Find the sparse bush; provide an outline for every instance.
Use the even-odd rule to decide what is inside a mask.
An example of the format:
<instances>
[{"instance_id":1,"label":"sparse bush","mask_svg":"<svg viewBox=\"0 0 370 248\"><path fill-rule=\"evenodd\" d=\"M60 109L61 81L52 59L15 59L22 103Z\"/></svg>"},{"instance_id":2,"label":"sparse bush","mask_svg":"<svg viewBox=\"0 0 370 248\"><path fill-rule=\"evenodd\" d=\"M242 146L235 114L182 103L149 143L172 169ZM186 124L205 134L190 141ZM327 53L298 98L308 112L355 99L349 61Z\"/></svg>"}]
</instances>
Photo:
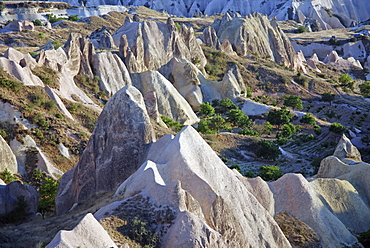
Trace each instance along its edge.
<instances>
[{"instance_id":1,"label":"sparse bush","mask_svg":"<svg viewBox=\"0 0 370 248\"><path fill-rule=\"evenodd\" d=\"M287 95L283 97L284 102L284 106L288 107L292 107L294 109L303 109L302 102L302 101L299 96L291 95Z\"/></svg>"},{"instance_id":2,"label":"sparse bush","mask_svg":"<svg viewBox=\"0 0 370 248\"><path fill-rule=\"evenodd\" d=\"M286 137L285 138L289 137L295 133L296 133L297 130L294 124L290 123L286 124L284 124L282 128L282 132L281 133L282 137Z\"/></svg>"},{"instance_id":3,"label":"sparse bush","mask_svg":"<svg viewBox=\"0 0 370 248\"><path fill-rule=\"evenodd\" d=\"M37 26L42 26L42 24L41 20L37 19L33 21L34 25Z\"/></svg>"},{"instance_id":4,"label":"sparse bush","mask_svg":"<svg viewBox=\"0 0 370 248\"><path fill-rule=\"evenodd\" d=\"M337 133L341 133L345 131L346 129L346 127L339 123L334 123L329 127L329 131L332 132Z\"/></svg>"},{"instance_id":5,"label":"sparse bush","mask_svg":"<svg viewBox=\"0 0 370 248\"><path fill-rule=\"evenodd\" d=\"M35 132L35 136L40 139L43 139L44 137L43 133L40 129L36 129Z\"/></svg>"},{"instance_id":6,"label":"sparse bush","mask_svg":"<svg viewBox=\"0 0 370 248\"><path fill-rule=\"evenodd\" d=\"M55 50L64 45L59 41L57 39L56 41L52 41L53 46Z\"/></svg>"},{"instance_id":7,"label":"sparse bush","mask_svg":"<svg viewBox=\"0 0 370 248\"><path fill-rule=\"evenodd\" d=\"M57 118L63 120L64 118L64 116L60 113L58 113L54 116Z\"/></svg>"},{"instance_id":8,"label":"sparse bush","mask_svg":"<svg viewBox=\"0 0 370 248\"><path fill-rule=\"evenodd\" d=\"M224 113L231 110L231 109L235 109L236 107L236 106L229 98L225 98L225 99L220 100L219 106L222 108L222 112Z\"/></svg>"},{"instance_id":9,"label":"sparse bush","mask_svg":"<svg viewBox=\"0 0 370 248\"><path fill-rule=\"evenodd\" d=\"M21 87L23 86L22 83L17 82L12 80L10 80L4 77L0 77L0 86L4 88L6 88L12 90L16 92L18 92ZM2 67L1 70L3 70ZM1 75L1 71L0 73Z\"/></svg>"},{"instance_id":10,"label":"sparse bush","mask_svg":"<svg viewBox=\"0 0 370 248\"><path fill-rule=\"evenodd\" d=\"M207 103L201 103L200 106L200 114L206 116L210 116L215 114L215 110L214 107L212 107L211 103L205 102Z\"/></svg>"},{"instance_id":11,"label":"sparse bush","mask_svg":"<svg viewBox=\"0 0 370 248\"><path fill-rule=\"evenodd\" d=\"M315 125L316 123L315 117L312 114L308 113L303 116L302 117L300 120L301 123L312 125Z\"/></svg>"},{"instance_id":12,"label":"sparse bush","mask_svg":"<svg viewBox=\"0 0 370 248\"><path fill-rule=\"evenodd\" d=\"M241 169L239 165L232 165L228 168L232 169L236 169L239 173L243 174L242 173Z\"/></svg>"},{"instance_id":13,"label":"sparse bush","mask_svg":"<svg viewBox=\"0 0 370 248\"><path fill-rule=\"evenodd\" d=\"M297 30L298 33L302 33L306 32L306 27L304 26L299 26Z\"/></svg>"},{"instance_id":14,"label":"sparse bush","mask_svg":"<svg viewBox=\"0 0 370 248\"><path fill-rule=\"evenodd\" d=\"M360 91L363 96L369 98L370 96L370 81L367 81L359 85Z\"/></svg>"},{"instance_id":15,"label":"sparse bush","mask_svg":"<svg viewBox=\"0 0 370 248\"><path fill-rule=\"evenodd\" d=\"M292 119L293 117L292 113L288 110L284 108L278 109L280 110L273 109L269 111L267 117L267 121L271 123L273 125L281 125L289 123Z\"/></svg>"},{"instance_id":16,"label":"sparse bush","mask_svg":"<svg viewBox=\"0 0 370 248\"><path fill-rule=\"evenodd\" d=\"M335 99L335 94L327 93L323 93L321 96L321 101L331 102L332 101Z\"/></svg>"},{"instance_id":17,"label":"sparse bush","mask_svg":"<svg viewBox=\"0 0 370 248\"><path fill-rule=\"evenodd\" d=\"M259 170L259 175L263 180L268 181L274 181L281 177L283 174L283 173L280 168L281 167L270 165L272 166L265 165L263 166L261 166Z\"/></svg>"},{"instance_id":18,"label":"sparse bush","mask_svg":"<svg viewBox=\"0 0 370 248\"><path fill-rule=\"evenodd\" d=\"M260 137L259 136L261 135L256 131L245 128L241 130L240 129L239 134L250 136Z\"/></svg>"},{"instance_id":19,"label":"sparse bush","mask_svg":"<svg viewBox=\"0 0 370 248\"><path fill-rule=\"evenodd\" d=\"M6 131L7 130L1 129L0 130L0 134L3 138L5 141L7 139L8 135Z\"/></svg>"},{"instance_id":20,"label":"sparse bush","mask_svg":"<svg viewBox=\"0 0 370 248\"><path fill-rule=\"evenodd\" d=\"M13 181L15 180L15 178L13 174L6 168L3 172L0 173L0 178L7 184L8 184Z\"/></svg>"},{"instance_id":21,"label":"sparse bush","mask_svg":"<svg viewBox=\"0 0 370 248\"><path fill-rule=\"evenodd\" d=\"M176 131L178 132L182 130L181 129L185 126L183 125L178 122L174 121L169 118L165 116L161 116L162 121L170 128L172 128Z\"/></svg>"},{"instance_id":22,"label":"sparse bush","mask_svg":"<svg viewBox=\"0 0 370 248\"><path fill-rule=\"evenodd\" d=\"M277 144L274 143L270 141L265 140L261 140L257 142L257 146L256 155L259 157L271 160L276 160L281 154L281 152Z\"/></svg>"},{"instance_id":23,"label":"sparse bush","mask_svg":"<svg viewBox=\"0 0 370 248\"><path fill-rule=\"evenodd\" d=\"M46 38L45 34L43 32L39 32L38 34L39 38L44 39Z\"/></svg>"},{"instance_id":24,"label":"sparse bush","mask_svg":"<svg viewBox=\"0 0 370 248\"><path fill-rule=\"evenodd\" d=\"M81 19L77 16L79 15L69 15L68 18L69 21L77 21Z\"/></svg>"}]
</instances>

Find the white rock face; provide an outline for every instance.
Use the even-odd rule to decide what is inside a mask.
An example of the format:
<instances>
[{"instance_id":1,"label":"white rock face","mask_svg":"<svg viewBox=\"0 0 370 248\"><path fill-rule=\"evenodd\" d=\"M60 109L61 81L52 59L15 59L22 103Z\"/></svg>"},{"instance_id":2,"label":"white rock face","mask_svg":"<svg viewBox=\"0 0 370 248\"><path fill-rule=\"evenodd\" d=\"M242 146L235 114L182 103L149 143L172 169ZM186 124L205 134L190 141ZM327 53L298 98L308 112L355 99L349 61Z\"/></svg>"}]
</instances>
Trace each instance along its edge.
<instances>
[{"instance_id":1,"label":"white rock face","mask_svg":"<svg viewBox=\"0 0 370 248\"><path fill-rule=\"evenodd\" d=\"M186 125L190 125L196 123L198 119L194 112L189 104L170 82L162 75L157 71L148 71L141 73L131 74L133 86L139 89L142 94L144 95L151 91L155 91L158 105L158 110L160 114Z\"/></svg>"},{"instance_id":2,"label":"white rock face","mask_svg":"<svg viewBox=\"0 0 370 248\"><path fill-rule=\"evenodd\" d=\"M248 14L245 18L238 17L232 18L228 13L221 19L216 19L212 26L215 30L220 41L228 40L235 49L236 53L242 56L246 56L251 54L255 54L264 58L269 58L276 63L280 63L293 68L295 67L295 60L296 54L288 38L287 37L278 26L275 21L270 21L267 16L258 13Z\"/></svg>"},{"instance_id":3,"label":"white rock face","mask_svg":"<svg viewBox=\"0 0 370 248\"><path fill-rule=\"evenodd\" d=\"M92 64L96 75L100 78L99 82L100 86L100 89L107 93L108 96L111 96L126 85L131 85L131 79L128 71L125 65L121 59L117 55L110 52L105 53L93 54Z\"/></svg>"},{"instance_id":4,"label":"white rock face","mask_svg":"<svg viewBox=\"0 0 370 248\"><path fill-rule=\"evenodd\" d=\"M289 243L272 217L248 190L232 170L228 169L215 153L191 126L187 126L175 137L168 134L152 145L148 155L148 161L141 166L137 171L120 186L116 193L117 197L128 198L135 195L139 192L150 196L153 202L161 206L166 205L176 210L177 214L173 224L169 228L167 234L162 237L162 247L226 247L248 247L291 247Z\"/></svg>"},{"instance_id":5,"label":"white rock face","mask_svg":"<svg viewBox=\"0 0 370 248\"><path fill-rule=\"evenodd\" d=\"M91 213L88 213L73 230L69 231L62 230L58 232L51 242L45 248L60 248L83 247L105 248L110 247L117 248L117 247L108 234L100 224L94 217Z\"/></svg>"},{"instance_id":6,"label":"white rock face","mask_svg":"<svg viewBox=\"0 0 370 248\"><path fill-rule=\"evenodd\" d=\"M45 89L46 92L52 100L56 102L56 106L57 105L59 109L63 114L64 115L72 120L74 120L73 116L71 114L65 106L64 104L56 93L48 86L46 86Z\"/></svg>"},{"instance_id":7,"label":"white rock face","mask_svg":"<svg viewBox=\"0 0 370 248\"><path fill-rule=\"evenodd\" d=\"M332 51L323 61L325 63L334 67L339 70L343 70L343 69L347 70L353 67L355 67L359 69L363 69L363 68L360 62L352 57L350 57L347 59L345 59L339 56L336 51Z\"/></svg>"},{"instance_id":8,"label":"white rock face","mask_svg":"<svg viewBox=\"0 0 370 248\"><path fill-rule=\"evenodd\" d=\"M4 171L6 169L13 174L18 172L18 165L16 159L16 158L8 144L6 142L0 134L0 172Z\"/></svg>"},{"instance_id":9,"label":"white rock face","mask_svg":"<svg viewBox=\"0 0 370 248\"><path fill-rule=\"evenodd\" d=\"M246 114L247 115L261 115L266 113L270 111L270 109L278 109L275 107L259 103L249 100L245 100L243 105L242 109Z\"/></svg>"},{"instance_id":10,"label":"white rock face","mask_svg":"<svg viewBox=\"0 0 370 248\"><path fill-rule=\"evenodd\" d=\"M327 209L318 197L314 189L304 177L300 174L295 174L289 173L280 178L276 181L270 184L270 188L274 195L276 213L287 211L309 226L319 235L321 243L324 247L352 247L358 245L357 238L352 235L341 221Z\"/></svg>"},{"instance_id":11,"label":"white rock face","mask_svg":"<svg viewBox=\"0 0 370 248\"><path fill-rule=\"evenodd\" d=\"M205 55L197 41L192 28L188 29L185 25L182 25L180 30L177 29L172 19L168 19L166 24L159 22L150 21L136 22L127 22L117 30L113 37L115 44L120 47L120 55L123 59L130 73L134 73L143 72L149 70L157 70L163 65L167 64L173 57L184 58L190 61L196 60L200 62L196 65L199 69L204 68L206 61Z\"/></svg>"}]
</instances>

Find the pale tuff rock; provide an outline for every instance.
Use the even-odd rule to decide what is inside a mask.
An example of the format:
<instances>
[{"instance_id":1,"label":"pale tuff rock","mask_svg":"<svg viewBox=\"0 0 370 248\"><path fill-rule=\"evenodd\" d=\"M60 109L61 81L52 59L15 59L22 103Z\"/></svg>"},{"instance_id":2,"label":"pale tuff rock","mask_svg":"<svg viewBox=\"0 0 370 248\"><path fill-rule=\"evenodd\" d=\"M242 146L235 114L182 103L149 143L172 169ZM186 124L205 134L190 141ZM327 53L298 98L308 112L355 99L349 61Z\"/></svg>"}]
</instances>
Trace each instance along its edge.
<instances>
[{"instance_id":1,"label":"pale tuff rock","mask_svg":"<svg viewBox=\"0 0 370 248\"><path fill-rule=\"evenodd\" d=\"M24 85L29 86L44 86L43 81L42 83L41 79L34 75L32 73L29 67L23 67L14 61L10 60L6 58L2 57L1 59L0 57L0 67L4 68L5 71L12 75L24 84Z\"/></svg>"},{"instance_id":2,"label":"pale tuff rock","mask_svg":"<svg viewBox=\"0 0 370 248\"><path fill-rule=\"evenodd\" d=\"M168 80L172 82L175 87L178 91L186 100L191 106L194 111L199 111L200 104L203 102L201 89L200 88L199 74L201 73L194 64L187 60L184 59L172 58L169 63L161 67L159 70Z\"/></svg>"},{"instance_id":3,"label":"pale tuff rock","mask_svg":"<svg viewBox=\"0 0 370 248\"><path fill-rule=\"evenodd\" d=\"M20 32L27 30L28 31L34 31L34 26L33 22L25 20L21 21L15 21L11 22L4 27L5 28L0 29L0 33L9 32L13 31Z\"/></svg>"},{"instance_id":4,"label":"pale tuff rock","mask_svg":"<svg viewBox=\"0 0 370 248\"><path fill-rule=\"evenodd\" d=\"M1 178L0 181L0 185L6 185L6 184Z\"/></svg>"},{"instance_id":5,"label":"pale tuff rock","mask_svg":"<svg viewBox=\"0 0 370 248\"><path fill-rule=\"evenodd\" d=\"M65 106L64 104L56 93L48 86L46 86L45 89L46 92L52 100L56 102L56 104L59 109L63 114L65 116L71 119L72 120L74 120L73 116L71 114Z\"/></svg>"},{"instance_id":6,"label":"pale tuff rock","mask_svg":"<svg viewBox=\"0 0 370 248\"><path fill-rule=\"evenodd\" d=\"M361 155L357 148L353 145L349 139L343 134L341 139L338 143L333 155L340 159L344 162L348 162L343 159L350 159L356 161L362 161L361 159Z\"/></svg>"},{"instance_id":7,"label":"pale tuff rock","mask_svg":"<svg viewBox=\"0 0 370 248\"><path fill-rule=\"evenodd\" d=\"M237 54L244 56L255 54L265 58L269 58L276 63L280 63L295 68L295 52L288 38L277 25L274 21L270 22L266 15L255 13L249 15L244 18L234 18L230 20L230 16L225 15L222 20L215 21L212 26L216 31L220 41L228 40L236 50Z\"/></svg>"},{"instance_id":8,"label":"pale tuff rock","mask_svg":"<svg viewBox=\"0 0 370 248\"><path fill-rule=\"evenodd\" d=\"M187 126L175 137L168 135L153 144L147 157L148 161L141 166L135 173L120 186L116 193L117 197L127 199L141 191L144 194L149 195L154 203L160 205L167 205L175 209L177 213L176 217L166 233L162 238L162 247L223 247L227 246L234 247L260 247L264 246L277 247L291 247L289 243L274 220L266 210L247 189L234 172L227 168L215 153L191 126Z\"/></svg>"},{"instance_id":9,"label":"pale tuff rock","mask_svg":"<svg viewBox=\"0 0 370 248\"><path fill-rule=\"evenodd\" d=\"M173 57L182 58L192 61L198 61L197 66L199 69L204 68L206 61L204 54L194 35L192 28L189 29L183 25L181 26L181 30L179 31L172 20L169 18L166 24L152 21L134 22L128 22L119 28L113 36L116 45L120 47L120 54L124 61L130 73L136 73L151 70L157 70L163 65L167 64Z\"/></svg>"},{"instance_id":10,"label":"pale tuff rock","mask_svg":"<svg viewBox=\"0 0 370 248\"><path fill-rule=\"evenodd\" d=\"M17 173L18 171L18 165L16 159L16 158L8 144L6 142L0 134L0 172L4 171L6 169L13 174Z\"/></svg>"},{"instance_id":11,"label":"pale tuff rock","mask_svg":"<svg viewBox=\"0 0 370 248\"><path fill-rule=\"evenodd\" d=\"M324 64L320 61L319 60L316 53L315 53L306 61L309 66L314 70L318 72L322 72L318 69L317 65L320 64Z\"/></svg>"},{"instance_id":12,"label":"pale tuff rock","mask_svg":"<svg viewBox=\"0 0 370 248\"><path fill-rule=\"evenodd\" d=\"M25 211L25 213L28 213L27 220L31 220L34 219L37 211L39 195L38 193L32 186L23 184L19 181L14 181L6 185L0 185L0 215L8 213L13 210L17 206L17 202L20 197L24 197L24 199L27 204Z\"/></svg>"},{"instance_id":13,"label":"pale tuff rock","mask_svg":"<svg viewBox=\"0 0 370 248\"><path fill-rule=\"evenodd\" d=\"M38 168L44 171L54 179L58 179L63 173L53 165L44 153L40 149L37 145L35 141L28 135L22 138L22 143L15 139L10 142L10 146L13 152L17 159L18 165L18 169L21 174L24 175L26 171L26 152L31 149L36 149L37 153L37 158L38 160L36 164Z\"/></svg>"},{"instance_id":14,"label":"pale tuff rock","mask_svg":"<svg viewBox=\"0 0 370 248\"><path fill-rule=\"evenodd\" d=\"M108 29L104 26L103 27L96 30L88 37L91 42L92 42L95 48L107 48L109 49L116 48L111 34Z\"/></svg>"},{"instance_id":15,"label":"pale tuff rock","mask_svg":"<svg viewBox=\"0 0 370 248\"><path fill-rule=\"evenodd\" d=\"M94 71L99 78L99 84L102 91L106 92L108 96L111 96L126 85L131 85L131 79L128 71L125 65L122 61L117 55L110 52L94 54L92 58L92 63Z\"/></svg>"},{"instance_id":16,"label":"pale tuff rock","mask_svg":"<svg viewBox=\"0 0 370 248\"><path fill-rule=\"evenodd\" d=\"M310 183L318 194L320 198L323 202L326 207L350 230L359 233L367 231L370 227L370 208L366 205L357 191L348 181L344 180L335 179L327 178L318 178Z\"/></svg>"},{"instance_id":17,"label":"pale tuff rock","mask_svg":"<svg viewBox=\"0 0 370 248\"><path fill-rule=\"evenodd\" d=\"M358 69L363 69L363 68L360 62L352 57L350 57L347 59L345 59L339 56L336 51L332 51L331 53L327 55L325 59L323 61L324 63L332 66L339 70L348 70L354 67Z\"/></svg>"},{"instance_id":18,"label":"pale tuff rock","mask_svg":"<svg viewBox=\"0 0 370 248\"><path fill-rule=\"evenodd\" d=\"M352 235L341 221L326 208L317 195L314 189L306 179L302 175L289 173L280 178L276 181L269 184L274 196L276 213L284 212L288 212L311 227L320 237L320 241L323 247L360 247L356 237Z\"/></svg>"},{"instance_id":19,"label":"pale tuff rock","mask_svg":"<svg viewBox=\"0 0 370 248\"><path fill-rule=\"evenodd\" d=\"M8 48L8 50L4 53L4 57L19 64L22 67L27 67L31 69L31 70L38 65L35 59L28 53L24 54L12 48Z\"/></svg>"},{"instance_id":20,"label":"pale tuff rock","mask_svg":"<svg viewBox=\"0 0 370 248\"><path fill-rule=\"evenodd\" d=\"M232 45L228 39L224 39L221 44L216 33L215 29L210 26L208 26L203 30L203 34L202 39L204 43L210 46L214 49L219 50L231 55L235 55L236 54L233 49L232 46Z\"/></svg>"},{"instance_id":21,"label":"pale tuff rock","mask_svg":"<svg viewBox=\"0 0 370 248\"><path fill-rule=\"evenodd\" d=\"M60 187L57 195L56 204L56 210L58 214L66 213L71 208L74 203L78 203L92 196L97 193L107 192L115 189L128 177L136 171L145 158L148 146L154 139L153 129L146 111L142 95L137 89L131 86L125 86L114 95L107 103L98 120L92 135L85 150L82 155L79 163L74 167L73 172L68 172L68 176L63 176L61 183L65 188Z\"/></svg>"},{"instance_id":22,"label":"pale tuff rock","mask_svg":"<svg viewBox=\"0 0 370 248\"><path fill-rule=\"evenodd\" d=\"M45 248L59 248L82 247L107 248L107 247L116 248L117 247L108 234L100 224L94 217L91 213L88 213L73 230L67 231L63 230L59 231L50 243Z\"/></svg>"},{"instance_id":23,"label":"pale tuff rock","mask_svg":"<svg viewBox=\"0 0 370 248\"><path fill-rule=\"evenodd\" d=\"M247 114L245 115L249 115L253 116L262 115L269 112L272 109L278 109L275 107L271 106L255 102L251 100L245 100L243 106L242 105L242 110Z\"/></svg>"},{"instance_id":24,"label":"pale tuff rock","mask_svg":"<svg viewBox=\"0 0 370 248\"><path fill-rule=\"evenodd\" d=\"M204 78L204 76L200 74L199 78L201 83L201 89L203 96L203 102L211 102L215 99L221 99L228 98L234 101L240 96L241 92L246 90L245 85L239 71L238 67L235 65L227 71L224 75L223 80L219 82L215 82Z\"/></svg>"},{"instance_id":25,"label":"pale tuff rock","mask_svg":"<svg viewBox=\"0 0 370 248\"><path fill-rule=\"evenodd\" d=\"M157 95L155 91L149 91L151 92L147 92L144 96L144 100L147 112L148 112L149 117L156 121L156 122L161 124L161 126L166 126L166 124L162 121L161 116L158 109L158 102Z\"/></svg>"},{"instance_id":26,"label":"pale tuff rock","mask_svg":"<svg viewBox=\"0 0 370 248\"><path fill-rule=\"evenodd\" d=\"M198 119L188 102L184 99L172 84L162 75L157 71L148 71L141 73L131 74L132 82L134 87L138 88L143 95L147 94L149 92L155 91L157 99L158 107L158 112L162 115L184 124L189 125L196 123Z\"/></svg>"}]
</instances>

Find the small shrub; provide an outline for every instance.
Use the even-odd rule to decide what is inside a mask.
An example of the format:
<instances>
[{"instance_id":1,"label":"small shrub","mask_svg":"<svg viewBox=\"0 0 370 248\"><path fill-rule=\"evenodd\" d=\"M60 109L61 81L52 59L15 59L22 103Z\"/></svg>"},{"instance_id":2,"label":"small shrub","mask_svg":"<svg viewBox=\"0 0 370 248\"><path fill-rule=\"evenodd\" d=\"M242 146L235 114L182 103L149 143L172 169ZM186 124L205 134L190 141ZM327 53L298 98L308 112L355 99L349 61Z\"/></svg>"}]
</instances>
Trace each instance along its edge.
<instances>
[{"instance_id":1,"label":"small shrub","mask_svg":"<svg viewBox=\"0 0 370 248\"><path fill-rule=\"evenodd\" d=\"M284 124L282 130L281 135L286 138L291 136L292 135L297 132L297 130L293 123L287 123L289 124Z\"/></svg>"},{"instance_id":2,"label":"small shrub","mask_svg":"<svg viewBox=\"0 0 370 248\"><path fill-rule=\"evenodd\" d=\"M38 33L39 38L44 39L46 38L45 34L43 32L39 32L41 33Z\"/></svg>"},{"instance_id":3,"label":"small shrub","mask_svg":"<svg viewBox=\"0 0 370 248\"><path fill-rule=\"evenodd\" d=\"M299 96L291 95L287 95L283 97L284 102L284 106L291 107L294 109L303 109L302 102L302 101Z\"/></svg>"},{"instance_id":4,"label":"small shrub","mask_svg":"<svg viewBox=\"0 0 370 248\"><path fill-rule=\"evenodd\" d=\"M312 125L315 125L316 123L315 117L312 114L308 113L303 116L302 117L300 120L301 123Z\"/></svg>"},{"instance_id":5,"label":"small shrub","mask_svg":"<svg viewBox=\"0 0 370 248\"><path fill-rule=\"evenodd\" d=\"M33 21L34 25L37 26L42 26L42 24L41 20L37 19Z\"/></svg>"},{"instance_id":6,"label":"small shrub","mask_svg":"<svg viewBox=\"0 0 370 248\"><path fill-rule=\"evenodd\" d=\"M68 20L71 21L77 21L81 19L77 16L79 15L70 15L69 17L68 15Z\"/></svg>"},{"instance_id":7,"label":"small shrub","mask_svg":"<svg viewBox=\"0 0 370 248\"><path fill-rule=\"evenodd\" d=\"M293 117L292 113L288 110L284 108L278 110L274 109L270 110L268 113L267 117L267 121L271 123L273 125L281 125L289 123L292 119Z\"/></svg>"},{"instance_id":8,"label":"small shrub","mask_svg":"<svg viewBox=\"0 0 370 248\"><path fill-rule=\"evenodd\" d=\"M57 118L63 120L64 118L64 116L60 113L58 113L54 116Z\"/></svg>"},{"instance_id":9,"label":"small shrub","mask_svg":"<svg viewBox=\"0 0 370 248\"><path fill-rule=\"evenodd\" d=\"M12 90L16 92L18 92L21 87L23 86L22 83L17 82L12 80L10 80L4 77L0 77L0 86L4 88L6 88Z\"/></svg>"},{"instance_id":10,"label":"small shrub","mask_svg":"<svg viewBox=\"0 0 370 248\"><path fill-rule=\"evenodd\" d=\"M224 113L232 109L236 108L236 106L229 98L225 98L220 101L219 105L222 109L223 114Z\"/></svg>"},{"instance_id":11,"label":"small shrub","mask_svg":"<svg viewBox=\"0 0 370 248\"><path fill-rule=\"evenodd\" d=\"M250 136L252 136L259 137L260 135L257 131L251 130L246 128L241 130L240 129L239 134Z\"/></svg>"},{"instance_id":12,"label":"small shrub","mask_svg":"<svg viewBox=\"0 0 370 248\"><path fill-rule=\"evenodd\" d=\"M5 141L7 139L8 135L6 131L7 130L1 129L0 130L0 134L3 138Z\"/></svg>"},{"instance_id":13,"label":"small shrub","mask_svg":"<svg viewBox=\"0 0 370 248\"><path fill-rule=\"evenodd\" d=\"M306 32L306 27L304 26L299 26L297 30L298 33L302 33Z\"/></svg>"},{"instance_id":14,"label":"small shrub","mask_svg":"<svg viewBox=\"0 0 370 248\"><path fill-rule=\"evenodd\" d=\"M178 132L182 130L181 129L185 126L183 125L178 122L174 121L169 118L165 116L161 116L162 121L170 128L172 128L176 131Z\"/></svg>"},{"instance_id":15,"label":"small shrub","mask_svg":"<svg viewBox=\"0 0 370 248\"><path fill-rule=\"evenodd\" d=\"M198 123L197 131L204 134L213 134L216 132L213 130L211 130L210 125L210 121L206 119L202 120Z\"/></svg>"},{"instance_id":16,"label":"small shrub","mask_svg":"<svg viewBox=\"0 0 370 248\"><path fill-rule=\"evenodd\" d=\"M261 140L257 142L257 148L256 153L257 157L258 157L271 160L276 160L281 154L281 152L277 144L274 143L270 141L265 140Z\"/></svg>"},{"instance_id":17,"label":"small shrub","mask_svg":"<svg viewBox=\"0 0 370 248\"><path fill-rule=\"evenodd\" d=\"M329 131L332 132L337 133L341 133L345 131L346 129L346 127L339 123L334 123L329 127Z\"/></svg>"},{"instance_id":18,"label":"small shrub","mask_svg":"<svg viewBox=\"0 0 370 248\"><path fill-rule=\"evenodd\" d=\"M0 173L0 178L7 184L8 184L13 181L15 180L15 178L13 174L6 168L3 172Z\"/></svg>"},{"instance_id":19,"label":"small shrub","mask_svg":"<svg viewBox=\"0 0 370 248\"><path fill-rule=\"evenodd\" d=\"M35 132L35 136L40 139L43 139L44 137L43 133L40 129L36 129Z\"/></svg>"},{"instance_id":20,"label":"small shrub","mask_svg":"<svg viewBox=\"0 0 370 248\"><path fill-rule=\"evenodd\" d=\"M215 110L214 107L212 107L211 103L205 102L207 103L201 103L200 106L200 114L206 116L210 116L215 114Z\"/></svg>"},{"instance_id":21,"label":"small shrub","mask_svg":"<svg viewBox=\"0 0 370 248\"><path fill-rule=\"evenodd\" d=\"M272 166L264 165L265 166L261 166L259 170L259 175L263 180L268 181L274 181L281 177L283 174L283 173L280 168L281 167L276 166Z\"/></svg>"},{"instance_id":22,"label":"small shrub","mask_svg":"<svg viewBox=\"0 0 370 248\"><path fill-rule=\"evenodd\" d=\"M233 169L235 169L240 173L242 174L241 169L239 165L232 165L228 168Z\"/></svg>"}]
</instances>

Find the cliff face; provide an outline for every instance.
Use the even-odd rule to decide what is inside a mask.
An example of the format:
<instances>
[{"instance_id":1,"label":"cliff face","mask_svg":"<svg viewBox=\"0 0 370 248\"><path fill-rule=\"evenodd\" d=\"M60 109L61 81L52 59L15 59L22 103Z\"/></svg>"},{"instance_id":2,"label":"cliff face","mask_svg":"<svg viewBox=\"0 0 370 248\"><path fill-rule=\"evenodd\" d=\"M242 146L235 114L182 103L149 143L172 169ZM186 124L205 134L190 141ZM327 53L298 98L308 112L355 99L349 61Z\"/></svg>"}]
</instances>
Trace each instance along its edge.
<instances>
[{"instance_id":1,"label":"cliff face","mask_svg":"<svg viewBox=\"0 0 370 248\"><path fill-rule=\"evenodd\" d=\"M190 61L198 61L197 65L199 69L204 68L206 63L206 59L203 52L194 35L194 30L183 25L179 29L171 19L168 19L166 24L152 21L134 22L127 22L113 34L113 38L116 45L120 47L120 54L124 61L130 73L134 73L143 72L147 70L157 70L162 66L168 63L174 57L187 59Z\"/></svg>"},{"instance_id":2,"label":"cliff face","mask_svg":"<svg viewBox=\"0 0 370 248\"><path fill-rule=\"evenodd\" d=\"M265 58L269 58L277 63L283 63L284 65L294 67L294 62L296 54L288 38L277 25L273 20L271 23L267 16L258 13L254 13L245 17L246 18L238 17L232 18L228 13L221 19L217 19L212 25L216 32L220 42L227 40L231 43L234 49L238 55L245 56L253 54Z\"/></svg>"}]
</instances>

